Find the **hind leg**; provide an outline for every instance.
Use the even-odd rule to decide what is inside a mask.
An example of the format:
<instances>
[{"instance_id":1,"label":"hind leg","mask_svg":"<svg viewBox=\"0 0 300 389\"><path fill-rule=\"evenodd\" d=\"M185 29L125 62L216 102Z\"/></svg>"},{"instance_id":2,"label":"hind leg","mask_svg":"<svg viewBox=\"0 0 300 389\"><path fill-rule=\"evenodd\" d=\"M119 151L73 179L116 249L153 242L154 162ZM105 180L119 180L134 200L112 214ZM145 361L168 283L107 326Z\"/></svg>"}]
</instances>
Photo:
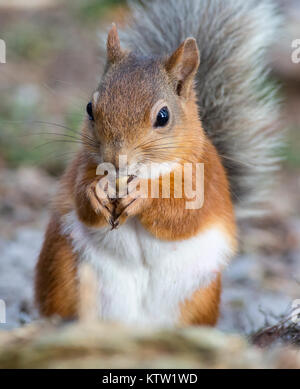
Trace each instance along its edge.
<instances>
[{"instance_id":1,"label":"hind leg","mask_svg":"<svg viewBox=\"0 0 300 389\"><path fill-rule=\"evenodd\" d=\"M53 217L49 223L44 242L36 268L35 291L35 297L41 315L49 317L50 316L57 315L67 319L76 317L78 309L78 293L77 270L77 259L73 252L69 242L65 237L60 234L60 227L58 218Z\"/></svg>"},{"instance_id":2,"label":"hind leg","mask_svg":"<svg viewBox=\"0 0 300 389\"><path fill-rule=\"evenodd\" d=\"M205 325L212 326L216 325L219 315L219 309L221 290L221 275L219 274L213 282L207 287L199 290L195 292L191 299L184 302L181 307L181 324L185 326L198 325Z\"/></svg>"}]
</instances>

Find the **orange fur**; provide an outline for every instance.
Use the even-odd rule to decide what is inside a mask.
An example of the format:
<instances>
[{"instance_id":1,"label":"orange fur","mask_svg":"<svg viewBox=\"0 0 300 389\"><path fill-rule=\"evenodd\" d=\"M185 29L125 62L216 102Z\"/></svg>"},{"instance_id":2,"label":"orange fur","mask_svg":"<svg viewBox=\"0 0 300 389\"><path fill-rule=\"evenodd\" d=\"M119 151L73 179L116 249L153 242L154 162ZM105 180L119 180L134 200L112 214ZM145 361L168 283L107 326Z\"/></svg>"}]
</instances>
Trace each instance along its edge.
<instances>
[{"instance_id":1,"label":"orange fur","mask_svg":"<svg viewBox=\"0 0 300 389\"><path fill-rule=\"evenodd\" d=\"M94 143L84 145L62 179L60 189L54 204L54 216L50 222L37 268L36 289L37 300L41 313L48 316L56 313L64 317L72 317L77 313L76 298L77 294L76 259L66 237L62 236L59 230L60 216L75 210L81 222L88 226L101 227L109 222L109 213L115 218L116 210L122 212L126 206L130 204L120 219L120 224L124 223L128 217L137 217L146 230L159 239L173 241L187 239L201 233L211 226L217 225L221 227L227 236L233 250L236 248L236 227L228 180L223 166L217 151L205 134L198 115L198 108L195 93L192 87L193 80L199 61L196 43L192 40L188 40L173 54L166 67L159 61L153 60L149 63L130 54L121 55L115 28L110 36L108 48L114 62L99 88L99 101L94 103L94 123L86 122L82 132L83 139L93 137ZM118 168L117 156L122 154L129 155L129 161L144 155L153 162L178 161L182 165L187 162L194 164L204 162L205 169L204 206L200 209L186 210L186 198L175 198L172 194L174 187L174 177L170 176L171 198L138 199L131 204L126 198L99 206L99 199L93 190L100 178L96 174L96 163L92 155L101 152L105 162L111 162ZM198 324L213 324L217 321L221 283L220 274L207 288L196 291L190 300L181 305L183 325ZM153 129L152 113L153 103L162 98L167 99L172 114L170 122L164 129ZM169 147L161 147L158 152L153 145L164 145ZM185 60L185 67L180 64ZM160 193L162 181L160 177ZM193 179L195 182L195 168Z\"/></svg>"},{"instance_id":2,"label":"orange fur","mask_svg":"<svg viewBox=\"0 0 300 389\"><path fill-rule=\"evenodd\" d=\"M77 293L78 289L76 273L76 266L77 268L76 258L66 238L62 236L59 230L60 227L57 216L53 216L50 222L47 230L44 244L37 264L35 285L36 295L36 301L41 314L45 316L49 316L58 315L64 318L72 318L77 316L77 308L78 298Z\"/></svg>"},{"instance_id":3,"label":"orange fur","mask_svg":"<svg viewBox=\"0 0 300 389\"><path fill-rule=\"evenodd\" d=\"M221 276L222 275L218 274L215 280L206 288L197 290L192 297L181 305L181 322L183 326L200 325L205 325L214 326L217 322L219 315L219 307L221 291Z\"/></svg>"},{"instance_id":4,"label":"orange fur","mask_svg":"<svg viewBox=\"0 0 300 389\"><path fill-rule=\"evenodd\" d=\"M144 212L139 216L141 221L145 228L160 239L173 240L187 239L206 229L211 225L217 223L221 224L232 242L233 246L235 246L236 227L234 214L228 182L225 171L215 148L207 138L205 144L199 157L194 159L194 163L204 163L205 174L204 177L204 203L202 209L186 210L186 197L178 199L173 197L167 198L151 199L151 207L145 207ZM194 147L193 151L201 149L201 144L194 143ZM192 152L187 152L191 161ZM171 194L173 189L171 176ZM198 132L200 123L198 120ZM195 168L193 172L195 176Z\"/></svg>"}]
</instances>

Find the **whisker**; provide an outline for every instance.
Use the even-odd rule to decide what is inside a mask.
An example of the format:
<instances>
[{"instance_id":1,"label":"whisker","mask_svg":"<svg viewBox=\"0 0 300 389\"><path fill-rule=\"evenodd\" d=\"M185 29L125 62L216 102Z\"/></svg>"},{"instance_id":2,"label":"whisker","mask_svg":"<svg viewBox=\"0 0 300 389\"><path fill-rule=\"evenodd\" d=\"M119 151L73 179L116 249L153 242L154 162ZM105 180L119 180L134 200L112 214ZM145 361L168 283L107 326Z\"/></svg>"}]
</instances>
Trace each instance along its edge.
<instances>
[{"instance_id":1,"label":"whisker","mask_svg":"<svg viewBox=\"0 0 300 389\"><path fill-rule=\"evenodd\" d=\"M71 140L59 139L61 140L57 139L55 140L49 141L40 145L39 145L35 147L34 146L34 150L39 149L46 146L50 144L59 143L68 143L81 144L85 144L83 143L79 141ZM84 145L89 146L91 145L86 144Z\"/></svg>"},{"instance_id":2,"label":"whisker","mask_svg":"<svg viewBox=\"0 0 300 389\"><path fill-rule=\"evenodd\" d=\"M149 144L156 144L154 143L158 142L162 140L169 139L174 139L174 136L168 135L166 136L164 136L154 140L149 140L146 142L141 143L136 146L135 149L140 148L142 148L148 145Z\"/></svg>"},{"instance_id":3,"label":"whisker","mask_svg":"<svg viewBox=\"0 0 300 389\"><path fill-rule=\"evenodd\" d=\"M77 151L74 151L66 152L62 154L57 154L57 151L53 151L53 149L50 153L46 153L43 158L43 162L47 162L46 163L52 160L54 159L52 158L60 159L63 157L68 157L63 159L64 163L65 161L69 162L70 158L68 158L72 155L73 156L77 154ZM36 161L31 165L35 166L39 166L41 163L41 161Z\"/></svg>"},{"instance_id":4,"label":"whisker","mask_svg":"<svg viewBox=\"0 0 300 389\"><path fill-rule=\"evenodd\" d=\"M82 140L81 137L78 137L67 134L63 134L51 132L43 132L41 133L29 133L22 135L24 137L30 135L28 136L33 136L37 135L41 136L42 135L51 135L60 136L66 138L75 140L83 144L90 145L90 146L99 147L99 143L93 140L88 138Z\"/></svg>"},{"instance_id":5,"label":"whisker","mask_svg":"<svg viewBox=\"0 0 300 389\"><path fill-rule=\"evenodd\" d=\"M77 131L71 128L61 124L51 122L41 121L32 121L30 122L25 122L28 124L34 124L51 125L56 126L56 127L68 130L77 135L79 135L84 138L92 142L94 142L94 139L85 134L80 133Z\"/></svg>"}]
</instances>

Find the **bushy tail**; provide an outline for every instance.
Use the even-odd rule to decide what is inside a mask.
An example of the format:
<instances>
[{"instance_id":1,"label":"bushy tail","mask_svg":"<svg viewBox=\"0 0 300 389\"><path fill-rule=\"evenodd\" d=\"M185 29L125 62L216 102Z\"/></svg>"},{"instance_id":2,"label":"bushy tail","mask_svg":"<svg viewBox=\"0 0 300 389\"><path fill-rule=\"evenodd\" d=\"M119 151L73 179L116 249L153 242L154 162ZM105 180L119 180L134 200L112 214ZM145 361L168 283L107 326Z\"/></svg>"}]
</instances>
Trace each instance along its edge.
<instances>
[{"instance_id":1,"label":"bushy tail","mask_svg":"<svg viewBox=\"0 0 300 389\"><path fill-rule=\"evenodd\" d=\"M120 33L123 45L147 55L152 54L161 56L173 52L186 37L192 36L196 38L200 51L201 63L197 77L197 91L202 122L205 130L222 157L230 182L233 200L239 218L255 214L261 210L273 172L277 168L278 162L274 155L274 149L280 142L278 131L278 105L276 100L274 86L268 81L268 65L265 51L277 37L279 20L271 0L144 0L130 1L133 17L132 24Z\"/></svg>"}]
</instances>

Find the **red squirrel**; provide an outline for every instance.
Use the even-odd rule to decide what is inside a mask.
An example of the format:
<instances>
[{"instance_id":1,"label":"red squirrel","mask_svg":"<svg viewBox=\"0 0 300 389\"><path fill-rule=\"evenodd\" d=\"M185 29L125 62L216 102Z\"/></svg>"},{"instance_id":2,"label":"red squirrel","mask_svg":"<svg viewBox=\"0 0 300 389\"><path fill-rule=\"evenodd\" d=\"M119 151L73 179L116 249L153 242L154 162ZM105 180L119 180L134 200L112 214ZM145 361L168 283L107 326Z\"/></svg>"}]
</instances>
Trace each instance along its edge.
<instances>
[{"instance_id":1,"label":"red squirrel","mask_svg":"<svg viewBox=\"0 0 300 389\"><path fill-rule=\"evenodd\" d=\"M219 316L222 271L237 252L237 224L242 218L262 209L263 193L276 162L272 151L279 139L275 131L278 111L272 88L267 82L265 50L274 39L278 21L271 1L242 0L226 1L221 0L161 1L156 0L132 5L132 23L119 32L114 24L108 34L105 72L87 107L87 115L81 132L82 146L62 177L36 270L36 300L42 316L58 315L64 318L76 318L78 314L78 270L80 263L89 262L97 278L99 303L96 308L99 319L135 324L167 326L215 325ZM192 165L191 185L198 184L195 165L204 164L204 178L200 185L204 195L202 207L187 209L187 195L175 196L175 170L183 170L186 163ZM99 174L98 166L105 163L115 168L118 182L124 178L120 174L120 156L126 156L131 176L125 175L126 195L111 197L109 185L99 185L107 172ZM158 184L158 196L135 196L129 188L132 178L135 183L135 190ZM169 178L170 197L162 196L164 176ZM156 163L153 175L141 174L141 166L147 166Z\"/></svg>"}]
</instances>

